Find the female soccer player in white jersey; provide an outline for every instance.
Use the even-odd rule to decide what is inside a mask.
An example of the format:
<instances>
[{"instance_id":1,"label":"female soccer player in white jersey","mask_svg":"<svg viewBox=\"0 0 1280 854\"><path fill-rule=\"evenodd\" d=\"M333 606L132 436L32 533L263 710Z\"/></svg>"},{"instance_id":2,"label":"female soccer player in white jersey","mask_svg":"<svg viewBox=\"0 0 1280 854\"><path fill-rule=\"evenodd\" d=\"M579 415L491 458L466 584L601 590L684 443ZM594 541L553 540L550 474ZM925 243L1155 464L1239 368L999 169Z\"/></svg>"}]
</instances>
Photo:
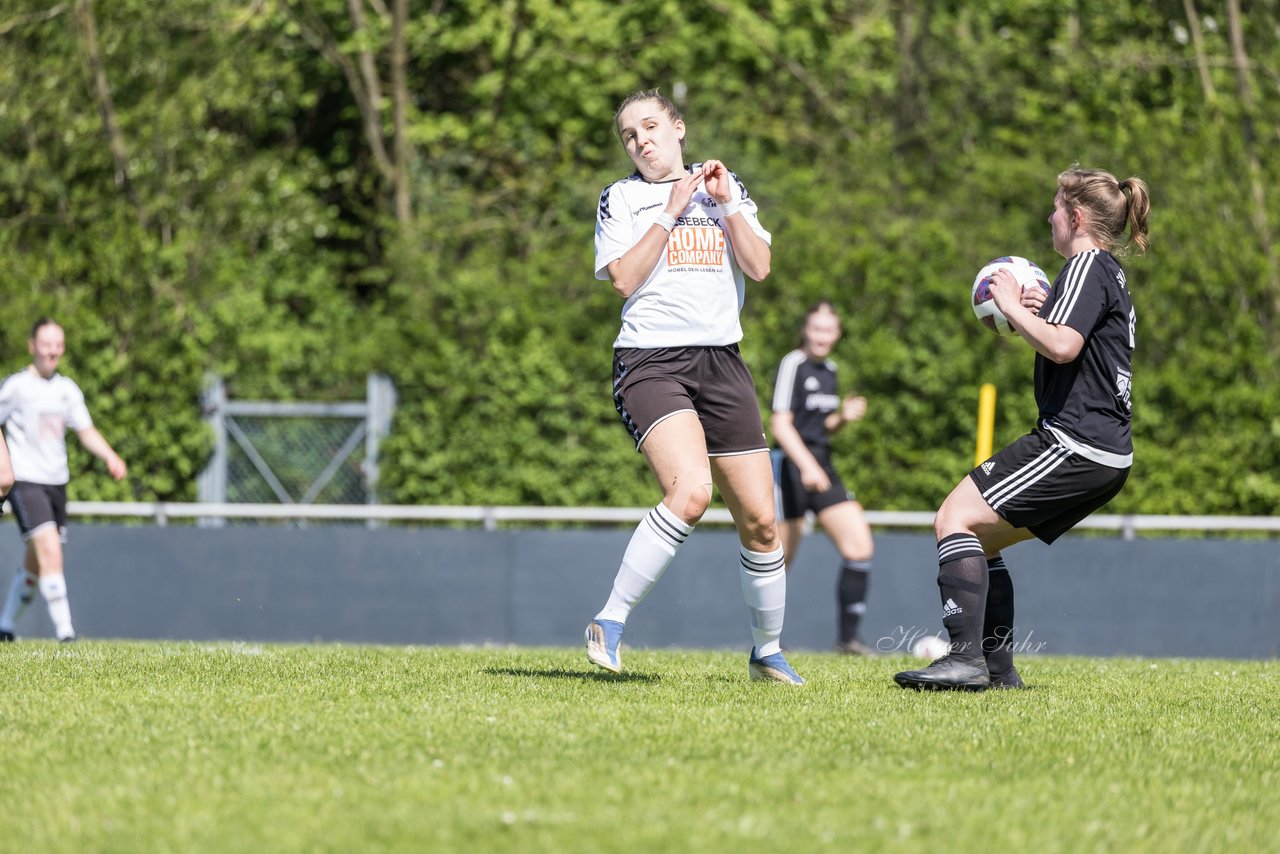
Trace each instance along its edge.
<instances>
[{"instance_id":1,"label":"female soccer player in white jersey","mask_svg":"<svg viewBox=\"0 0 1280 854\"><path fill-rule=\"evenodd\" d=\"M52 320L44 317L34 323L29 341L33 364L6 379L0 387L0 417L12 455L16 481L8 498L26 545L24 565L13 579L0 618L0 641L14 641L15 624L25 606L32 601L37 585L45 600L57 637L65 642L75 638L63 569L63 543L66 530L66 485L70 477L64 432L71 428L87 450L106 462L110 475L118 481L127 475L127 466L94 426L77 383L56 372L65 350L64 330Z\"/></svg>"},{"instance_id":2,"label":"female soccer player in white jersey","mask_svg":"<svg viewBox=\"0 0 1280 854\"><path fill-rule=\"evenodd\" d=\"M802 326L800 347L784 356L779 366L772 404L771 431L783 455L777 478L783 520L779 528L790 570L803 536L806 514L812 512L840 555L841 564L837 586L838 626L837 653L871 655L876 651L859 638L858 629L863 614L874 547L871 530L862 507L845 486L832 464L830 436L848 423L862 419L868 403L864 397L838 394L835 364L828 358L841 335L840 320L831 302L823 299L808 309Z\"/></svg>"},{"instance_id":3,"label":"female soccer player in white jersey","mask_svg":"<svg viewBox=\"0 0 1280 854\"><path fill-rule=\"evenodd\" d=\"M607 187L600 197L595 238L595 273L624 299L621 328L614 345L614 401L622 420L663 490L662 500L640 523L627 546L606 604L586 629L587 658L611 672L621 672L620 641L629 612L648 594L710 504L713 484L719 488L735 521L740 542L740 577L754 642L747 669L751 678L803 685L780 651L786 588L783 554L776 527L771 466L752 378L738 351L745 275L761 281L770 273L770 235L758 222L757 209L742 183L719 159L684 165L685 124L676 106L653 89L628 95L615 114L615 128L637 171Z\"/></svg>"},{"instance_id":4,"label":"female soccer player in white jersey","mask_svg":"<svg viewBox=\"0 0 1280 854\"><path fill-rule=\"evenodd\" d=\"M921 689L1018 688L1023 684L1013 662L1013 586L1001 555L1002 549L1035 536L1048 544L1116 496L1126 481L1132 461L1131 420L1131 380L1136 318L1123 270L1113 253L1133 244L1140 254L1147 248L1149 200L1146 184L1134 176L1121 182L1105 171L1074 168L1060 174L1050 222L1054 249L1067 259L1037 313L1025 305L1016 279L1005 270L995 274L992 289L996 304L1023 338L1036 350L1034 385L1039 414L1035 429L975 468L946 498L935 519L944 625L950 634L951 653L921 670L898 673L895 678L900 686Z\"/></svg>"}]
</instances>

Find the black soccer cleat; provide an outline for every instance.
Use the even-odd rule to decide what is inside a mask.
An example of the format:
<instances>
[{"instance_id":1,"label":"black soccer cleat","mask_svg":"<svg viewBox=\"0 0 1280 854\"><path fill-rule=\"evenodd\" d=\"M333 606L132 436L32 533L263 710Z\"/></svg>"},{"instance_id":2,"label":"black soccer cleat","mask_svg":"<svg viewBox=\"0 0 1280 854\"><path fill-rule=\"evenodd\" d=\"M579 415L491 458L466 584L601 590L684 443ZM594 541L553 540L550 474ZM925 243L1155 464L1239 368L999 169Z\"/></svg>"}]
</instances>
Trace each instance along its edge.
<instances>
[{"instance_id":1,"label":"black soccer cleat","mask_svg":"<svg viewBox=\"0 0 1280 854\"><path fill-rule=\"evenodd\" d=\"M968 658L953 653L937 660L922 670L901 672L895 675L895 683L904 688L913 688L917 690L953 690L982 691L991 686L991 680L983 658Z\"/></svg>"},{"instance_id":2,"label":"black soccer cleat","mask_svg":"<svg viewBox=\"0 0 1280 854\"><path fill-rule=\"evenodd\" d=\"M994 673L990 673L990 689L1024 689L1027 687L1021 678L1016 668L1011 665L1009 669L1003 673L998 674Z\"/></svg>"},{"instance_id":3,"label":"black soccer cleat","mask_svg":"<svg viewBox=\"0 0 1280 854\"><path fill-rule=\"evenodd\" d=\"M16 642L16 637L14 632L5 630L0 630L0 643L5 642Z\"/></svg>"}]
</instances>

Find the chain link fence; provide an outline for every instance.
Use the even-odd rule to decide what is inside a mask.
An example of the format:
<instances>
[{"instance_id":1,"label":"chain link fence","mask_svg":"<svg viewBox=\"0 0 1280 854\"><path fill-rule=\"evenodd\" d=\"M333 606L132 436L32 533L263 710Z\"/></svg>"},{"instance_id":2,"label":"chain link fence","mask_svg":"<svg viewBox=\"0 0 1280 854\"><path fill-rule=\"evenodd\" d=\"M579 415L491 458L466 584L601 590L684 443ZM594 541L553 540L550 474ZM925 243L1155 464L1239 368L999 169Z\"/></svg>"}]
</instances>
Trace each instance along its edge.
<instances>
[{"instance_id":1,"label":"chain link fence","mask_svg":"<svg viewBox=\"0 0 1280 854\"><path fill-rule=\"evenodd\" d=\"M215 435L215 452L199 483L199 501L207 503L294 504L377 504L378 446L389 430L395 403L395 391L388 377L369 375L365 400L327 403L311 402L229 401L221 378L210 379L203 402L205 419ZM229 520L210 518L201 523L208 526L226 525ZM236 524L256 524L251 520L236 520Z\"/></svg>"}]
</instances>

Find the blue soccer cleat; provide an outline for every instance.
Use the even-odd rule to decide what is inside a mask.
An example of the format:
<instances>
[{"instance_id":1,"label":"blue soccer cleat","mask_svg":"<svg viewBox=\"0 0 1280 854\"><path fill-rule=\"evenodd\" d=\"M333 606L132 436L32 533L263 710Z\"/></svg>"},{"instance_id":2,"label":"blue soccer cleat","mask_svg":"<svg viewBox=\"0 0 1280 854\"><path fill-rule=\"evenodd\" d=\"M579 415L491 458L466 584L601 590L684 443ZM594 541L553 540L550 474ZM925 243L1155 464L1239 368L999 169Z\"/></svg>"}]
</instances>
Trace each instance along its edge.
<instances>
[{"instance_id":1,"label":"blue soccer cleat","mask_svg":"<svg viewBox=\"0 0 1280 854\"><path fill-rule=\"evenodd\" d=\"M749 668L750 678L755 681L770 681L788 684L801 685L805 684L805 680L789 665L781 651L762 657L757 657L756 649L753 647L749 661Z\"/></svg>"},{"instance_id":2,"label":"blue soccer cleat","mask_svg":"<svg viewBox=\"0 0 1280 854\"><path fill-rule=\"evenodd\" d=\"M592 663L613 673L621 673L620 645L624 627L623 623L610 620L596 619L589 624L585 632L585 640L587 656Z\"/></svg>"}]
</instances>

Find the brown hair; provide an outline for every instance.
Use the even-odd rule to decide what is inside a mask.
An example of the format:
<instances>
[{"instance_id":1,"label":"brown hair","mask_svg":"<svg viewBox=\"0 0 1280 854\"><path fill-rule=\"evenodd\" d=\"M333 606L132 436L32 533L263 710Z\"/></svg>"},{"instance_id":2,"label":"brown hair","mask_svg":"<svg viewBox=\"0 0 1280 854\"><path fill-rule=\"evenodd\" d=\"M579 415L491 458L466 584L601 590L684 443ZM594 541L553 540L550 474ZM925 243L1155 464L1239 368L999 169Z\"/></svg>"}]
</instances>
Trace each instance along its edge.
<instances>
[{"instance_id":1,"label":"brown hair","mask_svg":"<svg viewBox=\"0 0 1280 854\"><path fill-rule=\"evenodd\" d=\"M29 337L33 340L37 337L39 330L45 326L53 325L54 326L61 326L52 317L44 316L39 318L33 323Z\"/></svg>"},{"instance_id":2,"label":"brown hair","mask_svg":"<svg viewBox=\"0 0 1280 854\"><path fill-rule=\"evenodd\" d=\"M628 107L636 103L648 101L655 101L672 122L684 120L679 110L673 102L661 94L658 88L644 90L638 90L625 97L616 110L614 119L615 129L621 139L621 134L618 124L622 112ZM685 147L685 140L681 139L681 146L683 152Z\"/></svg>"},{"instance_id":3,"label":"brown hair","mask_svg":"<svg viewBox=\"0 0 1280 854\"><path fill-rule=\"evenodd\" d=\"M1135 246L1138 254L1144 254L1148 246L1148 223L1150 204L1148 189L1144 181L1136 176L1119 181L1111 174L1102 170L1087 170L1074 166L1058 175L1058 184L1062 192L1064 205L1070 211L1078 207L1084 214L1084 227L1095 240L1106 249L1120 253L1131 244Z\"/></svg>"},{"instance_id":4,"label":"brown hair","mask_svg":"<svg viewBox=\"0 0 1280 854\"><path fill-rule=\"evenodd\" d=\"M836 317L839 323L839 314L834 305L830 300L824 298L816 301L807 308L800 325L798 332L799 346L803 348L806 342L805 330L808 322L811 317L816 314L824 311L828 311Z\"/></svg>"}]
</instances>

